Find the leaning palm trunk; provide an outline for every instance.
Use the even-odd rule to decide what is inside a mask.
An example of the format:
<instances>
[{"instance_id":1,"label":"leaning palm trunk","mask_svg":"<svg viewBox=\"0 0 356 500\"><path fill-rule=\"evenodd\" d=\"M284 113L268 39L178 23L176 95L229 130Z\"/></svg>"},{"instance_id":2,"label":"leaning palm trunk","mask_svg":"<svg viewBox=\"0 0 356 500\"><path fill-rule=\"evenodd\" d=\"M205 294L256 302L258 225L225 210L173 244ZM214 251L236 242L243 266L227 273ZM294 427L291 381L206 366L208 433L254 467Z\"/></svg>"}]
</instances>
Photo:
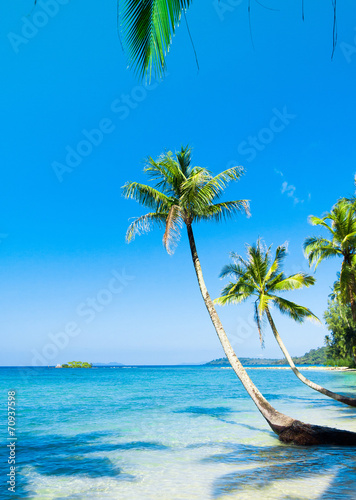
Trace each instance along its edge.
<instances>
[{"instance_id":1,"label":"leaning palm trunk","mask_svg":"<svg viewBox=\"0 0 356 500\"><path fill-rule=\"evenodd\" d=\"M356 321L356 304L354 294L355 286L353 283L353 287L350 283L349 286L350 303L351 307L352 317L354 321L355 323ZM354 279L353 280L354 282Z\"/></svg>"},{"instance_id":2,"label":"leaning palm trunk","mask_svg":"<svg viewBox=\"0 0 356 500\"><path fill-rule=\"evenodd\" d=\"M306 378L304 375L302 375L295 365L280 336L277 330L272 317L268 308L266 308L266 314L270 325L276 340L295 375L305 384L309 387L319 392L324 395L334 399L339 402L346 404L350 406L356 407L356 399L341 395L328 390Z\"/></svg>"},{"instance_id":3,"label":"leaning palm trunk","mask_svg":"<svg viewBox=\"0 0 356 500\"><path fill-rule=\"evenodd\" d=\"M342 445L356 445L356 433L324 427L314 425L306 424L281 413L271 406L253 383L243 366L237 357L228 339L218 315L209 294L204 281L200 263L197 252L193 233L191 225L188 223L187 228L190 247L194 266L202 296L217 334L227 358L233 369L251 398L271 428L279 437L280 441L303 445L331 444Z\"/></svg>"}]
</instances>

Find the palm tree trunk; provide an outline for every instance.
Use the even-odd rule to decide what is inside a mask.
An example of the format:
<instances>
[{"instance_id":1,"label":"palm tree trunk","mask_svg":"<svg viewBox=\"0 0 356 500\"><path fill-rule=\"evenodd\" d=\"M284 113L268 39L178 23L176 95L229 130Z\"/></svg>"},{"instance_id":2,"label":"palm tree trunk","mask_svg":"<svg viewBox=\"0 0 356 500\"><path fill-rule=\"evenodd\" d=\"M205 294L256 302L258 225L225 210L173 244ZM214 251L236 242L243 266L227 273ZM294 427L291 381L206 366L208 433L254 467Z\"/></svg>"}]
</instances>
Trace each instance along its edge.
<instances>
[{"instance_id":1,"label":"palm tree trunk","mask_svg":"<svg viewBox=\"0 0 356 500\"><path fill-rule=\"evenodd\" d=\"M335 400L350 406L356 407L356 399L348 397L332 392L313 382L308 379L303 375L300 372L295 365L277 330L272 317L270 313L268 306L266 309L266 314L273 333L277 342L295 375L305 384L309 387Z\"/></svg>"},{"instance_id":2,"label":"palm tree trunk","mask_svg":"<svg viewBox=\"0 0 356 500\"><path fill-rule=\"evenodd\" d=\"M356 322L356 307L355 296L354 296L356 289L355 283L355 279L353 273L351 275L351 279L347 285L346 284L348 291L349 297L352 316L354 322ZM351 257L352 256L348 255L344 257L343 266L353 267L352 266L351 261ZM341 278L341 274L340 277L340 288L342 287Z\"/></svg>"},{"instance_id":3,"label":"palm tree trunk","mask_svg":"<svg viewBox=\"0 0 356 500\"><path fill-rule=\"evenodd\" d=\"M356 433L312 425L301 422L279 412L274 408L270 404L264 397L253 383L243 366L237 357L228 339L205 284L200 263L198 256L191 224L187 223L187 229L192 258L201 293L212 322L227 358L236 374L242 383L247 392L271 428L279 437L280 441L303 445L325 444L356 445Z\"/></svg>"},{"instance_id":4,"label":"palm tree trunk","mask_svg":"<svg viewBox=\"0 0 356 500\"><path fill-rule=\"evenodd\" d=\"M349 287L350 303L353 320L356 324L356 304L354 295L355 285L353 287L350 283Z\"/></svg>"}]
</instances>

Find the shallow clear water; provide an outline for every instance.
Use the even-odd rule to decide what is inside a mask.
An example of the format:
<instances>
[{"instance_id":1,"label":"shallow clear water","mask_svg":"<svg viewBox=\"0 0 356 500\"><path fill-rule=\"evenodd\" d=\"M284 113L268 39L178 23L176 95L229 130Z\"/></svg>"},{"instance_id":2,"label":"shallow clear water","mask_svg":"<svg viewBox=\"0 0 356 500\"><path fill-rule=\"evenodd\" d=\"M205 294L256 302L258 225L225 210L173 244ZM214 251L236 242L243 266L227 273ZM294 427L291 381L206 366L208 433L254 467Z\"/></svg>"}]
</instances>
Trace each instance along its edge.
<instances>
[{"instance_id":1,"label":"shallow clear water","mask_svg":"<svg viewBox=\"0 0 356 500\"><path fill-rule=\"evenodd\" d=\"M246 394L232 370L213 367L151 367L79 370L31 369L0 368L1 401L1 465L3 479L8 472L6 445L7 391L14 388L17 393L17 465L19 469L15 494L6 494L5 480L1 481L0 498L55 500L66 499L174 500L235 499L356 499L356 454L353 448L323 447L305 448L283 445L279 442ZM249 370L250 376L264 394L278 410L309 423L332 426L356 431L356 410L335 402L304 386L290 371L268 370ZM310 372L306 376L332 390L356 394L356 372Z\"/></svg>"}]
</instances>

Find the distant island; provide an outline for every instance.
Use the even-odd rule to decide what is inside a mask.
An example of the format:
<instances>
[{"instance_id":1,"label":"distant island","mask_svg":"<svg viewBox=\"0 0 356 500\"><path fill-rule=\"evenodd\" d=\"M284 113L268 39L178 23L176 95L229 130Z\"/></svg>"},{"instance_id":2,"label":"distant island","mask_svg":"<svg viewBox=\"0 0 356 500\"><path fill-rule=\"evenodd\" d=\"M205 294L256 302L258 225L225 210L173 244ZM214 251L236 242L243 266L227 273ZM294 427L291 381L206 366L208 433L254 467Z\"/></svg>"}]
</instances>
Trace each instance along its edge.
<instances>
[{"instance_id":1,"label":"distant island","mask_svg":"<svg viewBox=\"0 0 356 500\"><path fill-rule=\"evenodd\" d=\"M292 358L295 364L300 365L326 365L326 347L321 347L316 349L312 349L302 356ZM265 358L239 358L241 362L244 366L269 365L288 365L286 358L281 359ZM203 366L231 366L226 358L221 358L214 360L207 363Z\"/></svg>"},{"instance_id":2,"label":"distant island","mask_svg":"<svg viewBox=\"0 0 356 500\"><path fill-rule=\"evenodd\" d=\"M92 364L87 362L73 361L71 362L69 362L57 367L64 368L92 368Z\"/></svg>"}]
</instances>

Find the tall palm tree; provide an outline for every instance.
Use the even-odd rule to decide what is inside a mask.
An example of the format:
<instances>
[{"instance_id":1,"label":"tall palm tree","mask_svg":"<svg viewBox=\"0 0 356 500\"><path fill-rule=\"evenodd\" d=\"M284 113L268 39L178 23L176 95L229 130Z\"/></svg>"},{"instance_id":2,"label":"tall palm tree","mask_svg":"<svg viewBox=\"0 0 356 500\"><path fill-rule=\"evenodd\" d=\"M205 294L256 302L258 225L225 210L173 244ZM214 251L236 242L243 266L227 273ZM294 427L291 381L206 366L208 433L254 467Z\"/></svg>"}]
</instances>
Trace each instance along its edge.
<instances>
[{"instance_id":1,"label":"tall palm tree","mask_svg":"<svg viewBox=\"0 0 356 500\"><path fill-rule=\"evenodd\" d=\"M240 167L229 168L214 177L206 168L193 167L191 163L191 148L185 147L174 155L170 152L162 155L156 161L149 157L144 170L155 183L155 187L134 182L127 182L123 188L123 196L137 201L152 211L138 218L131 223L127 231L126 238L129 243L136 235L151 230L155 225L164 229L163 243L168 252L172 253L178 240L181 227L186 225L193 263L202 296L215 329L229 362L255 404L274 432L279 435L279 440L301 444L318 444L323 443L356 444L356 434L348 431L337 431L333 429L305 424L279 412L270 405L250 379L234 351L227 337L205 284L193 234L192 224L201 221L220 221L242 213L248 213L249 207L247 200L222 202L218 200L229 182L239 180L244 170Z\"/></svg>"},{"instance_id":2,"label":"tall palm tree","mask_svg":"<svg viewBox=\"0 0 356 500\"><path fill-rule=\"evenodd\" d=\"M356 219L355 204L350 201L345 199L340 199L336 204L331 211L321 218L313 216L310 216L309 220L312 225L323 227L329 232L330 239L315 236L307 238L304 243L304 250L309 262L310 266L315 265L315 270L323 260L335 257L340 257L343 259L339 279L339 297L343 304L350 303L354 321L356 321L356 280L355 276L356 272Z\"/></svg>"},{"instance_id":3,"label":"tall palm tree","mask_svg":"<svg viewBox=\"0 0 356 500\"><path fill-rule=\"evenodd\" d=\"M282 313L301 323L307 318L319 321L317 317L307 308L280 297L278 293L310 286L315 283L315 278L304 273L299 273L288 276L281 270L287 251L286 246L278 246L273 260L271 253L271 247L266 248L259 238L256 245L247 246L247 259L232 252L233 263L225 266L220 274L220 278L231 277L235 280L228 283L222 291L221 297L214 301L220 305L231 304L238 304L252 297L256 298L254 303L255 311L255 318L260 336L261 342L263 342L262 319L266 316L276 340L295 375L305 384L315 390L342 403L352 406L356 406L356 399L347 397L330 391L306 378L297 368L294 363L278 332L270 311L270 305L274 306Z\"/></svg>"}]
</instances>

